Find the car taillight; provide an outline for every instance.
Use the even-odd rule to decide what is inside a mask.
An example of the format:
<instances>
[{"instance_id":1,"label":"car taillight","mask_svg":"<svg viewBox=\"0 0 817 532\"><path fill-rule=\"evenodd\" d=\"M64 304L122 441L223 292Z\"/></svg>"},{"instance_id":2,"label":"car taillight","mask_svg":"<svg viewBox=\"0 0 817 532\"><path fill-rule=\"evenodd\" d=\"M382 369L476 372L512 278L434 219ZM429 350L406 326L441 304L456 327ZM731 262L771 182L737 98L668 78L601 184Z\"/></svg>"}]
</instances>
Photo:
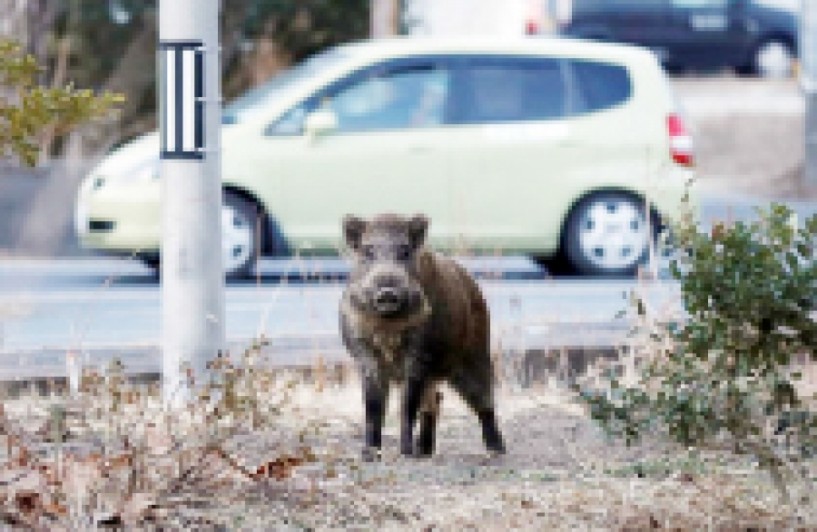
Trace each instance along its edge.
<instances>
[{"instance_id":1,"label":"car taillight","mask_svg":"<svg viewBox=\"0 0 817 532\"><path fill-rule=\"evenodd\" d=\"M681 118L676 114L670 114L668 117L668 126L670 153L673 160L680 165L691 166L694 164L694 154L692 137L687 131Z\"/></svg>"}]
</instances>

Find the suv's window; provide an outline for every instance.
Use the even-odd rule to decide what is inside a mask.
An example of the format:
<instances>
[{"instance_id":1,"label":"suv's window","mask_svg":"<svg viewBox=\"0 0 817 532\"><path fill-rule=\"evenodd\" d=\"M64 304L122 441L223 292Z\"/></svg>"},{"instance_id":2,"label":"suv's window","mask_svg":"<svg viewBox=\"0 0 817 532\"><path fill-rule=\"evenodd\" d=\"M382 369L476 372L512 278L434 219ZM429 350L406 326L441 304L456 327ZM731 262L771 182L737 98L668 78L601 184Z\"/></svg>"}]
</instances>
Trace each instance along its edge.
<instances>
[{"instance_id":1,"label":"suv's window","mask_svg":"<svg viewBox=\"0 0 817 532\"><path fill-rule=\"evenodd\" d=\"M573 107L572 112L577 113L584 113L597 111L609 108L625 102L632 95L632 84L627 69L623 66L594 61L580 60L573 60L570 64L574 76Z\"/></svg>"},{"instance_id":2,"label":"suv's window","mask_svg":"<svg viewBox=\"0 0 817 532\"><path fill-rule=\"evenodd\" d=\"M456 99L456 110L454 120L458 123L491 123L539 120L561 118L566 114L565 84L559 60L553 59L494 59L469 61L463 68L458 83L459 90Z\"/></svg>"}]
</instances>

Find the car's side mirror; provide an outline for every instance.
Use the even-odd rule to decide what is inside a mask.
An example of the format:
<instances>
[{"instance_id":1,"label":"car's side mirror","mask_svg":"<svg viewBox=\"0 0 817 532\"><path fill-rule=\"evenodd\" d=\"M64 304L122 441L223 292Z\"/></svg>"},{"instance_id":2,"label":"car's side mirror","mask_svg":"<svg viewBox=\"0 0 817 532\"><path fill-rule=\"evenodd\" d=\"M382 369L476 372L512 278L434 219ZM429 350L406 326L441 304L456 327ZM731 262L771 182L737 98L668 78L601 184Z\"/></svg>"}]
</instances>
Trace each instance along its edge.
<instances>
[{"instance_id":1,"label":"car's side mirror","mask_svg":"<svg viewBox=\"0 0 817 532\"><path fill-rule=\"evenodd\" d=\"M336 130L338 126L338 122L336 114L330 109L326 108L321 108L307 115L304 121L304 131L307 136L314 137L324 135Z\"/></svg>"}]
</instances>

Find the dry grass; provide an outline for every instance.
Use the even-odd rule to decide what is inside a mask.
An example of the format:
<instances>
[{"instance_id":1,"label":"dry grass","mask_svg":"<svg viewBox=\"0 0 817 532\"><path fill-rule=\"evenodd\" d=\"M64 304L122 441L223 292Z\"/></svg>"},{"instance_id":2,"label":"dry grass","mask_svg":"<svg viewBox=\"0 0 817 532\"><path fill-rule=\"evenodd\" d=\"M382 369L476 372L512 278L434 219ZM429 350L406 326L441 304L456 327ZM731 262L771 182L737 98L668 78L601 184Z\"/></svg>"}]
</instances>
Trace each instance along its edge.
<instances>
[{"instance_id":1,"label":"dry grass","mask_svg":"<svg viewBox=\"0 0 817 532\"><path fill-rule=\"evenodd\" d=\"M781 504L768 474L747 459L724 452L679 449L653 439L634 449L605 438L567 387L575 380L574 355L566 350L539 353L542 370L529 379L530 354L524 339L528 325L558 327L563 316L531 317L518 312L495 334L499 377L498 410L509 453L501 458L485 455L476 419L452 392L446 390L436 456L427 460L406 459L397 454L398 402L393 394L385 428L383 461L373 464L360 462L363 410L354 371L317 364L307 372L268 368L259 349L250 349L235 365L219 360L217 387L187 411L175 414L162 409L156 385L128 383L117 366L102 373L85 373L80 392L27 393L3 402L0 428L0 516L7 525L44 529L83 529L99 527L228 529L541 530L583 529L628 530L652 528L738 530L750 528L781 529L817 529L817 506L810 498L817 476L816 462L801 464L806 474L792 489L792 504ZM599 383L604 372L615 371L632 380L654 347L643 336L630 338L616 359L601 358L589 368L582 381ZM646 309L653 319L672 320L677 306ZM670 294L657 301L678 303Z\"/></svg>"},{"instance_id":2,"label":"dry grass","mask_svg":"<svg viewBox=\"0 0 817 532\"><path fill-rule=\"evenodd\" d=\"M250 358L239 365L252 373L222 363L218 385L190 410L175 415L162 410L154 385L125 383L117 367L103 375L85 374L82 391L75 396L27 394L4 403L0 506L5 523L42 529L80 529L105 526L252 529L433 529L437 530L710 528L720 529L817 527L817 506L802 499L810 487L804 484L792 505L780 505L766 474L749 463L725 454L681 451L652 440L632 449L606 439L589 420L582 406L562 386L500 387L498 410L510 453L496 458L484 454L476 419L452 392L445 392L437 455L427 460L404 459L397 453L397 402L393 396L385 428L383 461L373 464L359 461L362 408L355 375L315 368L309 376L284 370L266 370ZM812 462L809 478L817 476Z\"/></svg>"}]
</instances>

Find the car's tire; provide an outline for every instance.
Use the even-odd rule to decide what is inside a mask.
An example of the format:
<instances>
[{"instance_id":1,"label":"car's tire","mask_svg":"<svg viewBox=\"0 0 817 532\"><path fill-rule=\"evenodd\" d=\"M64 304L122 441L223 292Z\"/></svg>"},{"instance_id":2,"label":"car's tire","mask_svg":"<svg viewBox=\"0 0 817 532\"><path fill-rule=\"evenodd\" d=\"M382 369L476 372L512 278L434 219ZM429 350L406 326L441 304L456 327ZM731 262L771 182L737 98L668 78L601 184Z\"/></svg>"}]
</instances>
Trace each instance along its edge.
<instances>
[{"instance_id":1,"label":"car's tire","mask_svg":"<svg viewBox=\"0 0 817 532\"><path fill-rule=\"evenodd\" d=\"M537 265L543 269L547 277L561 277L572 276L576 274L574 266L570 263L562 249L559 249L556 253L545 255L537 254L530 257Z\"/></svg>"},{"instance_id":2,"label":"car's tire","mask_svg":"<svg viewBox=\"0 0 817 532\"><path fill-rule=\"evenodd\" d=\"M255 267L258 255L259 241L258 221L259 213L258 207L252 202L230 191L225 191L222 200L222 257L226 278L240 278L249 276Z\"/></svg>"},{"instance_id":3,"label":"car's tire","mask_svg":"<svg viewBox=\"0 0 817 532\"><path fill-rule=\"evenodd\" d=\"M154 253L146 253L137 255L138 259L157 276L160 274L160 268L161 264L160 257L158 252Z\"/></svg>"},{"instance_id":4,"label":"car's tire","mask_svg":"<svg viewBox=\"0 0 817 532\"><path fill-rule=\"evenodd\" d=\"M573 208L568 217L562 237L562 247L567 259L579 274L598 276L632 276L637 272L640 265L646 263L649 255L650 241L657 233L655 223L647 224L644 203L633 195L621 192L603 192L594 194L583 199Z\"/></svg>"},{"instance_id":5,"label":"car's tire","mask_svg":"<svg viewBox=\"0 0 817 532\"><path fill-rule=\"evenodd\" d=\"M795 57L794 52L789 44L783 40L779 39L767 39L760 43L753 51L751 61L751 70L752 74L765 78L786 78L792 76L794 69Z\"/></svg>"}]
</instances>

